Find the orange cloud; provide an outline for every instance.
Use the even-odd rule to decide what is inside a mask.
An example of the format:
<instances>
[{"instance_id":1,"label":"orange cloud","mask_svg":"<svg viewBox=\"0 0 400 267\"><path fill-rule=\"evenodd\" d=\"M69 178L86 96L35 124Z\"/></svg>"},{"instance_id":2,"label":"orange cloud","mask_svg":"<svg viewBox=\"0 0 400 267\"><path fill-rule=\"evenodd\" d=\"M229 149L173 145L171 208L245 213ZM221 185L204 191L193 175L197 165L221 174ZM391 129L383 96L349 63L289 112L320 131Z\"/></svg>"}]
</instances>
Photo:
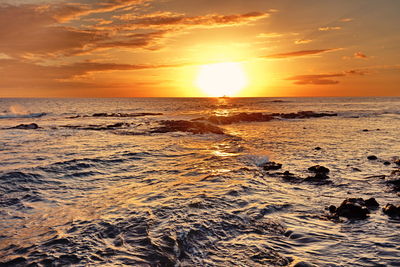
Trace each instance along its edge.
<instances>
[{"instance_id":1,"label":"orange cloud","mask_svg":"<svg viewBox=\"0 0 400 267\"><path fill-rule=\"evenodd\" d=\"M337 84L340 82L337 80L331 78L335 78L342 77L353 75L360 75L362 76L367 74L370 72L367 70L350 70L339 73L327 74L305 75L299 75L290 77L285 80L293 80L294 84L301 85L328 85Z\"/></svg>"},{"instance_id":2,"label":"orange cloud","mask_svg":"<svg viewBox=\"0 0 400 267\"><path fill-rule=\"evenodd\" d=\"M312 42L312 40L310 39L298 39L300 40L296 40L295 43L296 44L306 44Z\"/></svg>"},{"instance_id":3,"label":"orange cloud","mask_svg":"<svg viewBox=\"0 0 400 267\"><path fill-rule=\"evenodd\" d=\"M343 29L339 26L336 26L332 27L321 27L320 26L319 31L332 31L339 30Z\"/></svg>"},{"instance_id":4,"label":"orange cloud","mask_svg":"<svg viewBox=\"0 0 400 267\"><path fill-rule=\"evenodd\" d=\"M364 59L368 58L368 56L361 52L357 52L355 53L354 54L354 58Z\"/></svg>"},{"instance_id":5,"label":"orange cloud","mask_svg":"<svg viewBox=\"0 0 400 267\"><path fill-rule=\"evenodd\" d=\"M340 82L329 78L342 77L346 75L342 73L337 73L339 74L327 74L307 75L300 75L287 78L287 80L291 80L295 81L294 84L303 85L311 84L312 85L327 85L336 84Z\"/></svg>"},{"instance_id":6,"label":"orange cloud","mask_svg":"<svg viewBox=\"0 0 400 267\"><path fill-rule=\"evenodd\" d=\"M331 49L322 49L308 50L304 50L291 52L285 53L275 54L264 56L264 58L280 59L282 58L301 57L305 56L316 55L324 53L336 51L340 49L341 48L335 48Z\"/></svg>"}]
</instances>

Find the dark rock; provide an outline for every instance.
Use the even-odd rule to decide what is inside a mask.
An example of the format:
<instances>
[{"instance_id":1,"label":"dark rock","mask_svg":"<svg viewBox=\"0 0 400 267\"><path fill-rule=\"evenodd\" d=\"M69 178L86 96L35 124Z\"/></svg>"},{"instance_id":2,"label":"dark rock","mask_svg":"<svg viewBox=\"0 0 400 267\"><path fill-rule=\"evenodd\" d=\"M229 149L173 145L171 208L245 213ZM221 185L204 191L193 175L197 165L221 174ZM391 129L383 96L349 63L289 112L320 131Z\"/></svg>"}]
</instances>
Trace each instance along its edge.
<instances>
[{"instance_id":1,"label":"dark rock","mask_svg":"<svg viewBox=\"0 0 400 267\"><path fill-rule=\"evenodd\" d=\"M400 217L400 205L398 206L396 206L392 204L386 204L386 205L382 210L384 213L392 217Z\"/></svg>"},{"instance_id":2,"label":"dark rock","mask_svg":"<svg viewBox=\"0 0 400 267\"><path fill-rule=\"evenodd\" d=\"M368 215L370 212L366 205L365 201L361 198L349 198L345 200L344 200L341 204L336 210L332 209L331 214L332 213L336 216L345 217L349 219L365 219L369 216Z\"/></svg>"},{"instance_id":3,"label":"dark rock","mask_svg":"<svg viewBox=\"0 0 400 267\"><path fill-rule=\"evenodd\" d=\"M323 166L319 165L315 165L315 166L310 167L309 166L308 171L318 174L327 174L331 171L329 169Z\"/></svg>"},{"instance_id":4,"label":"dark rock","mask_svg":"<svg viewBox=\"0 0 400 267\"><path fill-rule=\"evenodd\" d=\"M202 117L192 120L195 121L201 121L205 120L214 124L223 125L244 122L265 122L280 118L287 119L299 119L314 118L328 116L337 116L337 114L327 113L318 113L311 111L302 111L295 113L278 113L266 114L258 112L250 113L241 113L225 116L211 116L207 118Z\"/></svg>"},{"instance_id":5,"label":"dark rock","mask_svg":"<svg viewBox=\"0 0 400 267\"><path fill-rule=\"evenodd\" d=\"M332 205L331 204L328 208L329 212L334 213L335 213L337 209L336 206Z\"/></svg>"},{"instance_id":6,"label":"dark rock","mask_svg":"<svg viewBox=\"0 0 400 267\"><path fill-rule=\"evenodd\" d=\"M304 182L309 182L314 183L319 185L330 184L333 182L329 180L329 176L325 175L327 174L320 173L316 173L314 176L310 176L306 178L303 179Z\"/></svg>"},{"instance_id":7,"label":"dark rock","mask_svg":"<svg viewBox=\"0 0 400 267\"><path fill-rule=\"evenodd\" d=\"M316 266L312 264L304 261L300 261L293 265L293 267L314 267Z\"/></svg>"},{"instance_id":8,"label":"dark rock","mask_svg":"<svg viewBox=\"0 0 400 267\"><path fill-rule=\"evenodd\" d=\"M319 147L315 147L314 150L321 150L323 148Z\"/></svg>"},{"instance_id":9,"label":"dark rock","mask_svg":"<svg viewBox=\"0 0 400 267\"><path fill-rule=\"evenodd\" d=\"M386 161L382 164L387 165L385 166L392 164L388 161Z\"/></svg>"},{"instance_id":10,"label":"dark rock","mask_svg":"<svg viewBox=\"0 0 400 267\"><path fill-rule=\"evenodd\" d=\"M394 161L394 163L400 166L400 159L398 159Z\"/></svg>"},{"instance_id":11,"label":"dark rock","mask_svg":"<svg viewBox=\"0 0 400 267\"><path fill-rule=\"evenodd\" d=\"M168 120L164 121L160 121L161 126L150 131L150 133L158 133L179 132L177 131L184 132L190 132L196 134L204 134L209 133L220 134L224 134L223 130L217 126L207 123L191 121L181 120Z\"/></svg>"},{"instance_id":12,"label":"dark rock","mask_svg":"<svg viewBox=\"0 0 400 267\"><path fill-rule=\"evenodd\" d=\"M368 132L370 130L366 129L361 130L364 132Z\"/></svg>"},{"instance_id":13,"label":"dark rock","mask_svg":"<svg viewBox=\"0 0 400 267\"><path fill-rule=\"evenodd\" d=\"M375 208L379 207L379 203L377 202L375 198L370 198L366 200L365 199L364 203L366 207L371 208Z\"/></svg>"},{"instance_id":14,"label":"dark rock","mask_svg":"<svg viewBox=\"0 0 400 267\"><path fill-rule=\"evenodd\" d=\"M32 123L28 124L20 124L14 127L8 128L11 129L37 129L40 127L35 123Z\"/></svg>"},{"instance_id":15,"label":"dark rock","mask_svg":"<svg viewBox=\"0 0 400 267\"><path fill-rule=\"evenodd\" d=\"M400 190L400 170L393 170L389 176L387 177L386 184L390 185L393 189L394 191L399 192Z\"/></svg>"},{"instance_id":16,"label":"dark rock","mask_svg":"<svg viewBox=\"0 0 400 267\"><path fill-rule=\"evenodd\" d=\"M163 113L149 113L144 112L142 113L95 113L91 116L94 117L137 117L150 116L154 116L163 115Z\"/></svg>"},{"instance_id":17,"label":"dark rock","mask_svg":"<svg viewBox=\"0 0 400 267\"><path fill-rule=\"evenodd\" d=\"M263 167L264 170L277 170L282 168L282 164L274 162L268 162L264 164Z\"/></svg>"},{"instance_id":18,"label":"dark rock","mask_svg":"<svg viewBox=\"0 0 400 267\"><path fill-rule=\"evenodd\" d=\"M377 160L378 159L375 155L371 155L366 158L369 160Z\"/></svg>"},{"instance_id":19,"label":"dark rock","mask_svg":"<svg viewBox=\"0 0 400 267\"><path fill-rule=\"evenodd\" d=\"M354 167L351 169L354 171L360 172L362 171L358 168Z\"/></svg>"}]
</instances>

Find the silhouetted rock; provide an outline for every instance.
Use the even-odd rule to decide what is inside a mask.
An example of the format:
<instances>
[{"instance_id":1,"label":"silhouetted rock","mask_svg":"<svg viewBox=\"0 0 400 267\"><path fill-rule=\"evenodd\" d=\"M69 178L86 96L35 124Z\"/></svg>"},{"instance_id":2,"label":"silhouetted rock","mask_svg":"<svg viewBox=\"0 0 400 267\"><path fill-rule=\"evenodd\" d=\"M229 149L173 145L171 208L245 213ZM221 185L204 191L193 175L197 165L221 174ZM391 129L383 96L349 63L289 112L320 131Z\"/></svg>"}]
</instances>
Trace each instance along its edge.
<instances>
[{"instance_id":1,"label":"silhouetted rock","mask_svg":"<svg viewBox=\"0 0 400 267\"><path fill-rule=\"evenodd\" d=\"M293 265L293 267L314 267L316 266L312 264L304 261L300 261Z\"/></svg>"},{"instance_id":2,"label":"silhouetted rock","mask_svg":"<svg viewBox=\"0 0 400 267\"><path fill-rule=\"evenodd\" d=\"M310 172L323 174L327 174L331 171L329 169L323 166L319 165L314 165L316 166L313 166L307 169L310 171Z\"/></svg>"},{"instance_id":3,"label":"silhouetted rock","mask_svg":"<svg viewBox=\"0 0 400 267\"><path fill-rule=\"evenodd\" d=\"M365 201L361 198L349 198L345 200L344 200L338 208L332 208L335 206L331 206L329 210L332 214L336 216L345 217L349 219L365 219L369 216L368 215L370 212L366 205Z\"/></svg>"},{"instance_id":4,"label":"silhouetted rock","mask_svg":"<svg viewBox=\"0 0 400 267\"><path fill-rule=\"evenodd\" d=\"M394 191L399 192L400 190L400 169L398 170L393 170L390 175L386 177L386 183L392 187Z\"/></svg>"},{"instance_id":5,"label":"silhouetted rock","mask_svg":"<svg viewBox=\"0 0 400 267\"><path fill-rule=\"evenodd\" d=\"M282 168L282 164L274 162L268 162L264 164L263 167L264 170L277 170Z\"/></svg>"},{"instance_id":6,"label":"silhouetted rock","mask_svg":"<svg viewBox=\"0 0 400 267\"><path fill-rule=\"evenodd\" d=\"M293 113L279 114L278 113L279 117L286 119L297 119L314 118L336 116L338 115L335 113L318 113L311 111L299 111L301 112Z\"/></svg>"},{"instance_id":7,"label":"silhouetted rock","mask_svg":"<svg viewBox=\"0 0 400 267\"><path fill-rule=\"evenodd\" d=\"M8 128L11 129L37 129L40 127L35 123L32 123L28 124L20 124L14 127Z\"/></svg>"},{"instance_id":8,"label":"silhouetted rock","mask_svg":"<svg viewBox=\"0 0 400 267\"><path fill-rule=\"evenodd\" d=\"M371 155L366 158L369 160L377 160L378 159L375 155Z\"/></svg>"},{"instance_id":9,"label":"silhouetted rock","mask_svg":"<svg viewBox=\"0 0 400 267\"><path fill-rule=\"evenodd\" d=\"M370 198L364 201L364 205L368 207L369 208L375 208L379 207L379 203L377 202L375 198Z\"/></svg>"},{"instance_id":10,"label":"silhouetted rock","mask_svg":"<svg viewBox=\"0 0 400 267\"><path fill-rule=\"evenodd\" d=\"M396 206L392 204L386 204L384 208L382 209L383 213L384 213L392 217L400 217L400 205L398 206Z\"/></svg>"},{"instance_id":11,"label":"silhouetted rock","mask_svg":"<svg viewBox=\"0 0 400 267\"><path fill-rule=\"evenodd\" d=\"M141 113L95 113L91 116L94 117L137 117L148 116L152 116L163 115L163 113L148 113L145 112Z\"/></svg>"},{"instance_id":12,"label":"silhouetted rock","mask_svg":"<svg viewBox=\"0 0 400 267\"><path fill-rule=\"evenodd\" d=\"M224 131L220 128L214 125L207 123L191 121L181 120L165 120L167 121L162 121L158 122L163 126L161 126L150 131L150 133L158 133L179 132L177 131L186 132L190 132L196 134L204 134L209 133L220 134L224 134Z\"/></svg>"},{"instance_id":13,"label":"silhouetted rock","mask_svg":"<svg viewBox=\"0 0 400 267\"><path fill-rule=\"evenodd\" d=\"M337 116L337 114L329 113L318 113L311 111L301 111L296 113L278 113L266 114L258 112L252 113L241 113L225 116L211 116L206 118L204 117L193 119L193 121L207 121L215 124L222 125L237 123L244 122L265 122L270 121L274 119L281 119L279 118L288 119L300 119L321 117L328 116Z\"/></svg>"}]
</instances>

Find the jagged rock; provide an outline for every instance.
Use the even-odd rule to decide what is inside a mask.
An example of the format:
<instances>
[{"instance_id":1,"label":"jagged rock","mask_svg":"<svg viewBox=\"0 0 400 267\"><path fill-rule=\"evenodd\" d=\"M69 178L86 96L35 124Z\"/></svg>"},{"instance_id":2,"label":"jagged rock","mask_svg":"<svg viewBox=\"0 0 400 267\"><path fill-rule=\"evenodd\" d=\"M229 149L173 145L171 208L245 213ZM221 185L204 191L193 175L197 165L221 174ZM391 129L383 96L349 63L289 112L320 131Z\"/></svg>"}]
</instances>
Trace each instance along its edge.
<instances>
[{"instance_id":1,"label":"jagged rock","mask_svg":"<svg viewBox=\"0 0 400 267\"><path fill-rule=\"evenodd\" d=\"M268 171L271 170L277 170L282 168L282 164L274 162L267 162L263 165L263 169Z\"/></svg>"},{"instance_id":2,"label":"jagged rock","mask_svg":"<svg viewBox=\"0 0 400 267\"><path fill-rule=\"evenodd\" d=\"M345 200L344 200L339 207L331 206L329 208L330 213L337 217L345 217L349 219L365 219L369 216L368 215L370 212L369 208L375 208L379 205L377 201L373 198L366 200L365 200L361 198L349 198Z\"/></svg>"},{"instance_id":3,"label":"jagged rock","mask_svg":"<svg viewBox=\"0 0 400 267\"><path fill-rule=\"evenodd\" d=\"M377 160L378 159L375 155L371 155L366 158L369 160Z\"/></svg>"},{"instance_id":4,"label":"jagged rock","mask_svg":"<svg viewBox=\"0 0 400 267\"><path fill-rule=\"evenodd\" d=\"M398 206L396 206L392 204L386 204L384 208L382 209L383 213L384 213L392 217L400 217L400 205Z\"/></svg>"},{"instance_id":5,"label":"jagged rock","mask_svg":"<svg viewBox=\"0 0 400 267\"><path fill-rule=\"evenodd\" d=\"M160 121L161 126L150 131L150 133L158 133L179 132L177 131L186 132L190 132L196 134L204 134L209 133L220 134L224 134L223 130L217 126L207 123L191 121L181 120L168 120L164 121Z\"/></svg>"},{"instance_id":6,"label":"jagged rock","mask_svg":"<svg viewBox=\"0 0 400 267\"><path fill-rule=\"evenodd\" d=\"M9 128L11 129L37 129L40 127L35 123L32 123L28 124L20 124L14 127Z\"/></svg>"}]
</instances>

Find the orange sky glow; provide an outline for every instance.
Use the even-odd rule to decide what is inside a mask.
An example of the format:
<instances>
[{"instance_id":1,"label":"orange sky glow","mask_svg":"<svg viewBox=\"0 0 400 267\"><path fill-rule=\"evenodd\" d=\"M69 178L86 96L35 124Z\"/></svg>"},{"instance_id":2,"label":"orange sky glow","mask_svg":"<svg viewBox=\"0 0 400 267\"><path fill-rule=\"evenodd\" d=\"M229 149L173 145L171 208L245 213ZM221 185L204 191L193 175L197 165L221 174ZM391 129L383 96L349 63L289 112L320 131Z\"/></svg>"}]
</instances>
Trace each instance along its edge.
<instances>
[{"instance_id":1,"label":"orange sky glow","mask_svg":"<svg viewBox=\"0 0 400 267\"><path fill-rule=\"evenodd\" d=\"M334 96L400 96L400 4L399 0L355 0L351 1L291 0L231 0L227 1L199 0L194 1L174 0L77 0L73 1L1 0L0 8L0 97L197 97L227 95L247 97ZM216 86L233 88L231 93L227 88L214 93Z\"/></svg>"}]
</instances>

